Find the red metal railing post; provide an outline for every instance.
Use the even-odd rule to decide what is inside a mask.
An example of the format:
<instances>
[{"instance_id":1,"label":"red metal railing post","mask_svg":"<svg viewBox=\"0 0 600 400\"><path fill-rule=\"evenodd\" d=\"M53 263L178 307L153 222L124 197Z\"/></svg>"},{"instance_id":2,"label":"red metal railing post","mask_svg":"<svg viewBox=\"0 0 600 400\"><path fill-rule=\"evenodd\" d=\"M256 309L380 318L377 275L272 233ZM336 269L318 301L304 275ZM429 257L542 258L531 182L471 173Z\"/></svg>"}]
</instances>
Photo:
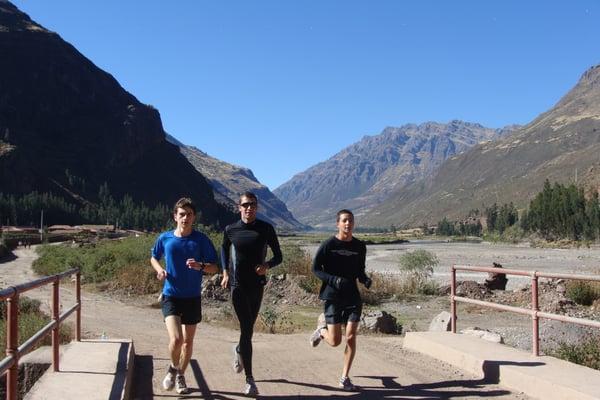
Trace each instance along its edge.
<instances>
[{"instance_id":1,"label":"red metal railing post","mask_svg":"<svg viewBox=\"0 0 600 400\"><path fill-rule=\"evenodd\" d=\"M60 326L59 321L59 280L58 278L53 282L52 311L52 317L55 323L55 325L52 331L52 345L53 359L52 363L54 372L59 372L59 330Z\"/></svg>"},{"instance_id":2,"label":"red metal railing post","mask_svg":"<svg viewBox=\"0 0 600 400\"><path fill-rule=\"evenodd\" d=\"M532 318L532 351L534 356L539 356L539 318L537 312L539 311L538 298L538 276L536 275L536 271L533 271L531 277L532 277L531 286L531 296Z\"/></svg>"},{"instance_id":3,"label":"red metal railing post","mask_svg":"<svg viewBox=\"0 0 600 400\"><path fill-rule=\"evenodd\" d=\"M6 400L16 400L18 393L18 332L19 312L18 308L19 302L19 296L17 292L15 295L7 299L7 323L6 332L7 338L6 355L14 357L13 365L7 370L6 391Z\"/></svg>"},{"instance_id":4,"label":"red metal railing post","mask_svg":"<svg viewBox=\"0 0 600 400\"><path fill-rule=\"evenodd\" d=\"M79 269L76 274L76 303L78 307L76 311L76 339L78 342L81 341L81 274Z\"/></svg>"},{"instance_id":5,"label":"red metal railing post","mask_svg":"<svg viewBox=\"0 0 600 400\"><path fill-rule=\"evenodd\" d=\"M456 333L456 302L455 298L456 292L456 270L454 265L452 266L451 275L451 293L450 297L451 303L451 329L452 333Z\"/></svg>"}]
</instances>

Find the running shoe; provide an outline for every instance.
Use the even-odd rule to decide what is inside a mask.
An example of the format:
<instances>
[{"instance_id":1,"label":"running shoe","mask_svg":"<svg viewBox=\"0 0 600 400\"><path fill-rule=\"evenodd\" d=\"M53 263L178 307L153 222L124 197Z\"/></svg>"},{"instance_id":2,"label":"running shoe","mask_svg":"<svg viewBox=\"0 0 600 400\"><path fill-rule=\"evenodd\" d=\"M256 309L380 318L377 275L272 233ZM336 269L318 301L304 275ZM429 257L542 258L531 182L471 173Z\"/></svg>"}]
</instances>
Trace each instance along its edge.
<instances>
[{"instance_id":1,"label":"running shoe","mask_svg":"<svg viewBox=\"0 0 600 400\"><path fill-rule=\"evenodd\" d=\"M357 391L358 387L352 384L350 378L346 376L347 377L341 377L339 383L339 387L346 391Z\"/></svg>"},{"instance_id":2,"label":"running shoe","mask_svg":"<svg viewBox=\"0 0 600 400\"><path fill-rule=\"evenodd\" d=\"M189 390L186 384L185 378L183 374L177 374L176 379L176 390L178 394L185 394L189 393Z\"/></svg>"},{"instance_id":3,"label":"running shoe","mask_svg":"<svg viewBox=\"0 0 600 400\"><path fill-rule=\"evenodd\" d=\"M246 384L245 388L244 393L247 396L256 396L260 393L259 392L255 383L254 379L251 377L247 377L246 380Z\"/></svg>"},{"instance_id":4,"label":"running shoe","mask_svg":"<svg viewBox=\"0 0 600 400\"><path fill-rule=\"evenodd\" d=\"M238 350L238 345L234 345L233 348L233 368L234 372L238 373L242 372L244 368L243 363L241 356L241 355Z\"/></svg>"},{"instance_id":5,"label":"running shoe","mask_svg":"<svg viewBox=\"0 0 600 400\"><path fill-rule=\"evenodd\" d=\"M167 373L165 377L162 382L163 388L168 391L172 390L174 388L176 375L178 374L178 370L172 366L170 365L169 365Z\"/></svg>"},{"instance_id":6,"label":"running shoe","mask_svg":"<svg viewBox=\"0 0 600 400\"><path fill-rule=\"evenodd\" d=\"M322 313L321 313L318 318L316 330L311 334L309 341L312 347L316 347L320 342L322 340L321 331L322 329L326 329L327 326L324 314Z\"/></svg>"}]
</instances>

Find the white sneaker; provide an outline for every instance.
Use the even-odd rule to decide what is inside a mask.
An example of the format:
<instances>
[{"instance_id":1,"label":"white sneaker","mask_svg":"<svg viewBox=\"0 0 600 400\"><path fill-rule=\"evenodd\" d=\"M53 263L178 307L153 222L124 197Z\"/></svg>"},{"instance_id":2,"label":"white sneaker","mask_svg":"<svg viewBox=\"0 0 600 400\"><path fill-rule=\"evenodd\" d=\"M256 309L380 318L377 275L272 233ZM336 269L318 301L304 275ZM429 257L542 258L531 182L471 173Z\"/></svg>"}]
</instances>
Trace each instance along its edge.
<instances>
[{"instance_id":1,"label":"white sneaker","mask_svg":"<svg viewBox=\"0 0 600 400\"><path fill-rule=\"evenodd\" d=\"M246 384L245 388L244 393L247 396L256 396L260 393L259 392L253 378L247 378L246 380Z\"/></svg>"},{"instance_id":2,"label":"white sneaker","mask_svg":"<svg viewBox=\"0 0 600 400\"><path fill-rule=\"evenodd\" d=\"M181 374L177 374L176 379L176 390L178 394L185 394L189 393L189 390L186 384L185 377Z\"/></svg>"},{"instance_id":3,"label":"white sneaker","mask_svg":"<svg viewBox=\"0 0 600 400\"><path fill-rule=\"evenodd\" d=\"M322 340L321 331L322 329L326 329L327 325L324 314L322 313L321 313L318 318L316 330L311 334L309 341L312 347L316 347L320 342Z\"/></svg>"},{"instance_id":4,"label":"white sneaker","mask_svg":"<svg viewBox=\"0 0 600 400\"><path fill-rule=\"evenodd\" d=\"M178 372L178 370L170 365L169 365L167 373L165 377L162 382L163 388L168 391L170 391L174 388L175 384L175 378Z\"/></svg>"},{"instance_id":5,"label":"white sneaker","mask_svg":"<svg viewBox=\"0 0 600 400\"><path fill-rule=\"evenodd\" d=\"M244 368L243 363L241 356L241 355L238 351L238 346L234 344L233 349L233 368L234 372L238 373L242 372Z\"/></svg>"}]
</instances>

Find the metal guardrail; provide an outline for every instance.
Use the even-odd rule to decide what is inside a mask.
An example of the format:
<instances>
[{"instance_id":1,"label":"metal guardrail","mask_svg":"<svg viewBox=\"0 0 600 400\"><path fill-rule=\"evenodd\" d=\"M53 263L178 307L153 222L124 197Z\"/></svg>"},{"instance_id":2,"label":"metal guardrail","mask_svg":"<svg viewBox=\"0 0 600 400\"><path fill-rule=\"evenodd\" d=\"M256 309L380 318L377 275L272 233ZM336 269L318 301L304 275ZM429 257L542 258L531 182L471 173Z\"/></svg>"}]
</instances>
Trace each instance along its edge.
<instances>
[{"instance_id":1,"label":"metal guardrail","mask_svg":"<svg viewBox=\"0 0 600 400\"><path fill-rule=\"evenodd\" d=\"M600 322L581 318L576 318L558 314L543 312L539 311L538 301L539 297L538 288L538 278L568 279L569 280L600 281L600 276L570 274L550 273L535 271L518 270L492 267L453 265L451 273L451 293L450 297L451 305L451 331L456 334L456 302L462 302L505 311L528 315L532 316L532 351L535 356L539 356L539 317L543 318L598 328L600 328ZM511 275L527 276L531 277L531 309L517 307L500 304L457 296L456 295L456 270L461 270Z\"/></svg>"},{"instance_id":2,"label":"metal guardrail","mask_svg":"<svg viewBox=\"0 0 600 400\"><path fill-rule=\"evenodd\" d=\"M76 311L76 340L81 341L81 286L80 271L77 267L65 272L4 289L0 291L0 301L7 301L6 324L6 356L0 363L0 375L7 374L6 387L6 400L16 400L18 392L18 366L20 357L32 350L35 345L50 334L52 338L53 368L55 372L59 371L59 335L60 323ZM52 321L37 332L20 346L18 346L19 300L20 294L51 283L53 285L52 306ZM59 299L59 285L62 278L76 274L76 304L59 315L60 304Z\"/></svg>"}]
</instances>

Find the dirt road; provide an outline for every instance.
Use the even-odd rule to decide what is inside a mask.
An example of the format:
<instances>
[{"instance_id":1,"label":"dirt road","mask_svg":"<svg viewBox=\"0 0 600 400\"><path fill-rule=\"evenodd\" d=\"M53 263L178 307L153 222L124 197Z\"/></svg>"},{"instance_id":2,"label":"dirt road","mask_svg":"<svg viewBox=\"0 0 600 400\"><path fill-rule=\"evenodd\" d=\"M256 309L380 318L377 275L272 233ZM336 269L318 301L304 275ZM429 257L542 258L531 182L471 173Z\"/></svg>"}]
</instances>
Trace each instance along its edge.
<instances>
[{"instance_id":1,"label":"dirt road","mask_svg":"<svg viewBox=\"0 0 600 400\"><path fill-rule=\"evenodd\" d=\"M453 367L428 357L402 349L402 340L398 337L359 336L359 350L351 373L354 383L364 388L360 393L346 393L338 390L336 386L341 370L343 347L331 348L323 344L314 349L309 346L308 333L302 334L280 335L256 334L254 340L254 370L261 397L267 399L287 399L292 398L315 399L359 398L364 399L472 399L486 397L501 399L528 399L525 395L511 392L497 385L485 383ZM164 399L178 397L175 392L163 392L160 383L166 371L166 333L159 310L126 304L100 294L83 292L82 323L85 337L97 337L103 332L114 338L133 338L136 354L134 393L136 399ZM201 323L198 330L191 366L185 374L193 392L181 398L238 399L244 383L243 376L235 374L231 368L231 350L239 334L235 331ZM35 278L30 266L35 257L34 249L20 249L15 252L16 258L0 264L0 288L24 282ZM73 292L71 285L67 284L61 288L65 308L72 304ZM45 305L49 304L49 289L35 289L29 296L39 298Z\"/></svg>"}]
</instances>

